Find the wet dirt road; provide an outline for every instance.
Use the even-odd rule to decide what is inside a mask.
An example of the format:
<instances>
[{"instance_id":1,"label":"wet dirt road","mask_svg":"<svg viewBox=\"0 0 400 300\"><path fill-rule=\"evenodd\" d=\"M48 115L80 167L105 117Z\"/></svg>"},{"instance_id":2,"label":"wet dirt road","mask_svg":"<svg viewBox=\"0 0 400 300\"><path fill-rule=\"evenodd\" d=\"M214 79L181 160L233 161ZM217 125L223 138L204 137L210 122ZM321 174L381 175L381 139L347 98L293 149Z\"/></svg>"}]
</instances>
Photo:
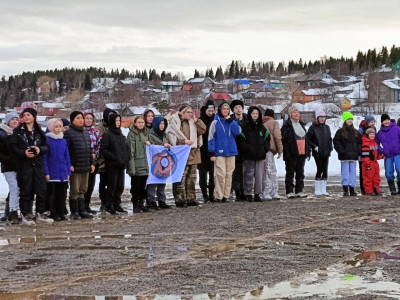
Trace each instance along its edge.
<instances>
[{"instance_id":1,"label":"wet dirt road","mask_svg":"<svg viewBox=\"0 0 400 300\"><path fill-rule=\"evenodd\" d=\"M1 260L0 299L244 299L391 299L400 298L400 196L364 197L341 197L339 182L333 182L329 188L334 193L328 197L313 197L256 203L236 202L221 204L205 204L200 207L180 208L133 215L128 190L124 194L124 207L129 209L129 213L116 216L97 214L93 220L85 220L60 222L50 226L41 224L32 227L15 225L0 224L0 250ZM312 192L311 182L307 183L306 192ZM95 199L95 207L100 203Z\"/></svg>"}]
</instances>

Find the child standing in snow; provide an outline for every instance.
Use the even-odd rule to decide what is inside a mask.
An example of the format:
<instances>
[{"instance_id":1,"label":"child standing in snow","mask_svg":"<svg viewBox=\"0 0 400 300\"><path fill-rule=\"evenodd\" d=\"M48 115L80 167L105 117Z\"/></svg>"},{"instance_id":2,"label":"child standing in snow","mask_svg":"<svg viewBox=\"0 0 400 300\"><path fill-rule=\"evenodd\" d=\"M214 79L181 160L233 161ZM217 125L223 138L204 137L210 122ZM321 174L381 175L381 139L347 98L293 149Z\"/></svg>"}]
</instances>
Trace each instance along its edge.
<instances>
[{"instance_id":1,"label":"child standing in snow","mask_svg":"<svg viewBox=\"0 0 400 300\"><path fill-rule=\"evenodd\" d=\"M362 137L362 159L361 157L363 182L366 195L381 195L380 190L380 184L381 180L379 172L380 171L379 166L377 160L383 158L378 152L378 146L375 140L375 130L372 128L368 128L365 133Z\"/></svg>"}]
</instances>

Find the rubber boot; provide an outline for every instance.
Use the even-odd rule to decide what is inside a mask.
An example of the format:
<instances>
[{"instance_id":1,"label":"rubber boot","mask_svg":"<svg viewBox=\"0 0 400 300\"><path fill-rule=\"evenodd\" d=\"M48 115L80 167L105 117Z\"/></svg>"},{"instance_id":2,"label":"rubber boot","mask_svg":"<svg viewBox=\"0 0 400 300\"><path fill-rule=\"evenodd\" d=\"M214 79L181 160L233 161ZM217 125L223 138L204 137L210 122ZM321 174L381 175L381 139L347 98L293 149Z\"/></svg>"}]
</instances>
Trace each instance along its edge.
<instances>
[{"instance_id":1,"label":"rubber boot","mask_svg":"<svg viewBox=\"0 0 400 300\"><path fill-rule=\"evenodd\" d=\"M321 194L326 196L330 195L327 191L327 180L321 180Z\"/></svg>"},{"instance_id":2,"label":"rubber boot","mask_svg":"<svg viewBox=\"0 0 400 300\"><path fill-rule=\"evenodd\" d=\"M357 196L357 193L355 192L355 188L350 186L349 185L350 195L351 196Z\"/></svg>"},{"instance_id":3,"label":"rubber boot","mask_svg":"<svg viewBox=\"0 0 400 300\"><path fill-rule=\"evenodd\" d=\"M134 213L141 213L142 211L139 204L139 200L133 199L132 198L133 212Z\"/></svg>"},{"instance_id":4,"label":"rubber boot","mask_svg":"<svg viewBox=\"0 0 400 300\"><path fill-rule=\"evenodd\" d=\"M86 199L85 197L85 209L88 213L95 214L98 212L94 210L93 211L90 207L90 203L91 201L90 199Z\"/></svg>"},{"instance_id":5,"label":"rubber boot","mask_svg":"<svg viewBox=\"0 0 400 300\"><path fill-rule=\"evenodd\" d=\"M0 219L1 222L6 222L8 220L9 212L10 214L9 205L9 196L7 196L5 206L5 210L3 215Z\"/></svg>"},{"instance_id":6,"label":"rubber boot","mask_svg":"<svg viewBox=\"0 0 400 300\"><path fill-rule=\"evenodd\" d=\"M93 216L86 211L85 206L85 199L81 198L79 198L77 199L78 205L78 213L81 218L93 218Z\"/></svg>"},{"instance_id":7,"label":"rubber boot","mask_svg":"<svg viewBox=\"0 0 400 300\"><path fill-rule=\"evenodd\" d=\"M343 186L343 196L350 196L349 191L349 186Z\"/></svg>"},{"instance_id":8,"label":"rubber boot","mask_svg":"<svg viewBox=\"0 0 400 300\"><path fill-rule=\"evenodd\" d=\"M388 185L392 196L393 195L397 195L396 187L395 186L394 180L388 180Z\"/></svg>"},{"instance_id":9,"label":"rubber boot","mask_svg":"<svg viewBox=\"0 0 400 300\"><path fill-rule=\"evenodd\" d=\"M317 196L322 195L322 191L321 188L322 181L320 180L315 180L315 195Z\"/></svg>"},{"instance_id":10,"label":"rubber boot","mask_svg":"<svg viewBox=\"0 0 400 300\"><path fill-rule=\"evenodd\" d=\"M78 213L78 203L76 199L69 199L70 213L71 211L70 218L71 220L75 220L80 219L80 215Z\"/></svg>"}]
</instances>

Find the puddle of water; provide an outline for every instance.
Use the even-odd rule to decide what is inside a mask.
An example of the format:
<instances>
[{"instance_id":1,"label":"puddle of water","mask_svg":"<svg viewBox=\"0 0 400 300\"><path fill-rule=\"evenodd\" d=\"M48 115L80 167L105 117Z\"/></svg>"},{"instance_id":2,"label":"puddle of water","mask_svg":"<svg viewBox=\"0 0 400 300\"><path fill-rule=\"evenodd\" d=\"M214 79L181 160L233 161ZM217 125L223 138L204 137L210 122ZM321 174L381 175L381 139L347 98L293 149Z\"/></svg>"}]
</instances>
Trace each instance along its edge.
<instances>
[{"instance_id":1,"label":"puddle of water","mask_svg":"<svg viewBox=\"0 0 400 300\"><path fill-rule=\"evenodd\" d=\"M15 268L15 270L26 270L38 265L42 264L48 260L46 259L29 259L22 261L18 262Z\"/></svg>"}]
</instances>

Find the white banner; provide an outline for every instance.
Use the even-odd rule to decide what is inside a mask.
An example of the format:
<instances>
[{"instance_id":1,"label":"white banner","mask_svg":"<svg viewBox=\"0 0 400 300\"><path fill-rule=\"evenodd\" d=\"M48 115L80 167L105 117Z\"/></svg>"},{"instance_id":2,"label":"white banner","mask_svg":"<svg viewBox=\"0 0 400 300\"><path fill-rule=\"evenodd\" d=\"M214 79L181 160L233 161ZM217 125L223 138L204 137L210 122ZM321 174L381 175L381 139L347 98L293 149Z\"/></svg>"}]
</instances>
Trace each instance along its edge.
<instances>
[{"instance_id":1,"label":"white banner","mask_svg":"<svg viewBox=\"0 0 400 300\"><path fill-rule=\"evenodd\" d=\"M146 147L147 158L149 169L149 173L148 178L146 184L159 184L179 182L182 180L183 173L190 153L191 147L188 145L177 146L173 146L169 149L159 145L151 145Z\"/></svg>"}]
</instances>

